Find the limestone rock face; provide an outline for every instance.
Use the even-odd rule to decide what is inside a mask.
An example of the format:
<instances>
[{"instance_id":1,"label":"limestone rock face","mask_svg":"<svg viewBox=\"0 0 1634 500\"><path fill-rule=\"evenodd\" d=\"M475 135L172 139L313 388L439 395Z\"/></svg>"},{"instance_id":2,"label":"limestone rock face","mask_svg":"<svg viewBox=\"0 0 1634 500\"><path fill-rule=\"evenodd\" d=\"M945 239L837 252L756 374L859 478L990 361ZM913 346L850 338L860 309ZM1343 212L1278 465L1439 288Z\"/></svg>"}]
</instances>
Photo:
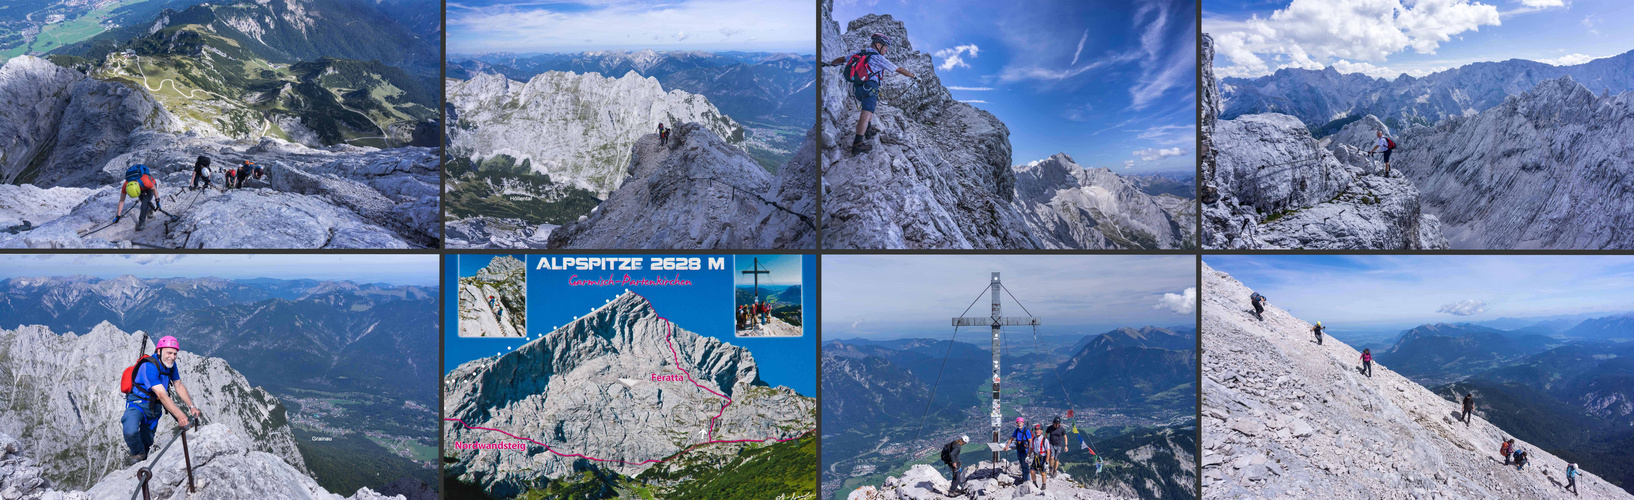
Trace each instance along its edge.
<instances>
[{"instance_id":1,"label":"limestone rock face","mask_svg":"<svg viewBox=\"0 0 1634 500\"><path fill-rule=\"evenodd\" d=\"M461 219L447 221L445 227L445 244L448 248L503 249L548 248L548 238L551 232L559 226L534 223L520 219L491 217L470 217Z\"/></svg>"},{"instance_id":2,"label":"limestone rock face","mask_svg":"<svg viewBox=\"0 0 1634 500\"><path fill-rule=\"evenodd\" d=\"M459 461L445 465L449 474L484 488L490 495L515 496L541 478L558 478L574 473L578 455L596 458L598 465L632 477L675 454L709 441L795 439L815 428L816 401L784 387L769 387L759 379L756 363L746 349L692 333L659 317L646 299L628 291L590 313L502 356L479 359L461 365L445 377L444 417L461 421L444 423L448 453ZM456 443L521 443L526 450L458 450ZM724 444L698 446L700 451ZM510 438L505 432L532 441ZM500 429L505 433L472 428Z\"/></svg>"},{"instance_id":3,"label":"limestone rock face","mask_svg":"<svg viewBox=\"0 0 1634 500\"><path fill-rule=\"evenodd\" d=\"M624 181L631 147L643 136L656 133L660 123L672 128L681 123L699 123L741 150L745 135L741 126L717 110L706 97L676 90L665 92L656 78L644 78L632 71L620 77L605 77L597 73L545 72L526 82L516 82L496 74L480 74L467 81L446 79L448 103L455 109L448 128L449 151L454 156L480 160L503 154L514 158L518 164L527 159L534 171L548 175L553 182L572 185L592 191L603 200Z\"/></svg>"},{"instance_id":4,"label":"limestone rock face","mask_svg":"<svg viewBox=\"0 0 1634 500\"><path fill-rule=\"evenodd\" d=\"M1248 299L1253 292L1237 280L1204 264L1202 277L1203 399L1203 490L1205 498L1287 498L1318 497L1342 499L1415 496L1422 498L1560 498L1566 462L1531 444L1516 440L1533 458L1524 472L1503 466L1497 450L1509 433L1477 417L1469 427L1459 420L1460 406L1375 362L1371 378L1360 373L1360 352L1331 336L1320 346L1308 340L1311 325L1277 307L1273 297L1261 320L1256 319ZM1630 494L1586 471L1577 483L1584 498L1630 498Z\"/></svg>"},{"instance_id":5,"label":"limestone rock face","mask_svg":"<svg viewBox=\"0 0 1634 500\"><path fill-rule=\"evenodd\" d=\"M474 276L459 278L459 335L463 337L526 337L526 268L522 261L508 255L495 257ZM495 305L490 308L488 297L494 297Z\"/></svg>"},{"instance_id":6,"label":"limestone rock face","mask_svg":"<svg viewBox=\"0 0 1634 500\"><path fill-rule=\"evenodd\" d=\"M733 146L703 124L685 122L672 130L668 145L661 145L657 134L649 134L635 141L623 184L585 219L554 229L548 234L550 248L811 248L815 246L815 221L816 175L814 134L810 134L796 156L774 175L767 172L739 147Z\"/></svg>"},{"instance_id":7,"label":"limestone rock face","mask_svg":"<svg viewBox=\"0 0 1634 500\"><path fill-rule=\"evenodd\" d=\"M1283 114L1263 113L1204 123L1205 178L1203 191L1214 200L1203 205L1204 247L1216 249L1443 249L1448 246L1436 218L1423 212L1419 190L1397 170L1384 177L1383 166L1356 146L1331 140L1326 145L1316 140L1298 119ZM1337 138L1357 137L1366 133L1366 127L1378 120L1352 122ZM1206 35L1202 41L1203 68L1212 64L1213 42ZM1213 87L1212 72L1205 72L1204 87ZM1204 116L1213 116L1214 108L1205 106Z\"/></svg>"},{"instance_id":8,"label":"limestone rock face","mask_svg":"<svg viewBox=\"0 0 1634 500\"><path fill-rule=\"evenodd\" d=\"M38 463L44 477L60 488L85 489L113 470L121 469L128 454L120 423L126 404L116 385L124 369L135 361L142 335L127 333L103 322L86 334L55 333L43 326L21 326L14 330L0 330L0 375L12 381L12 390L0 394L0 434L26 437L22 447ZM245 437L249 443L239 448L267 453L296 473L305 472L305 463L297 449L281 402L263 390L252 386L220 358L202 358L183 349L178 358L182 381L209 424ZM156 443L167 441L175 428L174 420L164 416L155 437ZM150 354L155 341L149 340L148 347ZM109 287L126 286L113 281Z\"/></svg>"},{"instance_id":9,"label":"limestone rock face","mask_svg":"<svg viewBox=\"0 0 1634 500\"><path fill-rule=\"evenodd\" d=\"M1169 195L1153 197L1144 192L1130 179L1119 176L1108 169L1080 167L1067 154L1062 153L1028 164L1015 166L1015 194L1012 204L1037 232L1048 248L1141 248L1168 249L1187 248L1195 245L1196 212L1193 200Z\"/></svg>"},{"instance_id":10,"label":"limestone rock face","mask_svg":"<svg viewBox=\"0 0 1634 500\"><path fill-rule=\"evenodd\" d=\"M1065 473L1049 478L1042 489L1033 483L1021 482L1019 465L1007 460L997 465L988 461L966 466L966 494L961 496L947 495L952 481L943 475L948 471L945 466L939 467L923 464L914 465L900 476L887 478L881 488L866 486L853 491L847 496L847 500L938 500L959 498L1044 500L1048 499L1101 500L1113 500L1125 497L1085 487L1074 482Z\"/></svg>"},{"instance_id":11,"label":"limestone rock face","mask_svg":"<svg viewBox=\"0 0 1634 500\"><path fill-rule=\"evenodd\" d=\"M1600 97L1567 76L1541 83L1474 116L1450 118L1430 127L1417 127L1400 134L1393 164L1423 189L1425 210L1440 217L1453 247L1483 249L1634 249L1634 235L1625 230L1634 226L1634 210L1626 202L1634 192L1634 167L1627 160L1634 137L1634 91Z\"/></svg>"},{"instance_id":12,"label":"limestone rock face","mask_svg":"<svg viewBox=\"0 0 1634 500\"><path fill-rule=\"evenodd\" d=\"M0 147L0 182L11 184L27 183L42 186L87 186L93 184L108 184L118 179L99 171L101 166L128 147L133 133L143 131L180 133L181 123L145 91L118 83L92 79L83 74L32 56L20 56L9 59L0 68Z\"/></svg>"}]
</instances>

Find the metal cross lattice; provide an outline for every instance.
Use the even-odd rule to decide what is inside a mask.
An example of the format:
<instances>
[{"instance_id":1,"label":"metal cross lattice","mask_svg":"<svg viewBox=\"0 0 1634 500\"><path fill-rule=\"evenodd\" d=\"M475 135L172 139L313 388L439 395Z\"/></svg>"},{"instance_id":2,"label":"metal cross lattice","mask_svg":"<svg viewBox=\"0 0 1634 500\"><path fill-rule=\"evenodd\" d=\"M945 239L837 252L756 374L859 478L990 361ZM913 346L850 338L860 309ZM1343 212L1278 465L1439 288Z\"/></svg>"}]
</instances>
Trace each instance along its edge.
<instances>
[{"instance_id":1,"label":"metal cross lattice","mask_svg":"<svg viewBox=\"0 0 1634 500\"><path fill-rule=\"evenodd\" d=\"M992 444L1000 443L1001 418L1000 395L1000 383L1001 379L1000 366L1000 334L1003 326L1040 325L1040 317L1006 317L1001 314L1000 292L1001 284L999 272L992 272L990 284L992 303L990 317L958 317L952 319L952 326L990 326L992 337L992 397L991 410ZM994 446L992 459L995 464L1000 462L998 448Z\"/></svg>"},{"instance_id":2,"label":"metal cross lattice","mask_svg":"<svg viewBox=\"0 0 1634 500\"><path fill-rule=\"evenodd\" d=\"M754 279L755 295L755 300L754 304L760 304L759 296L758 277L762 274L769 274L770 271L761 268L758 263L758 257L754 258L752 266L750 270L741 271L742 274L748 274L752 275Z\"/></svg>"}]
</instances>

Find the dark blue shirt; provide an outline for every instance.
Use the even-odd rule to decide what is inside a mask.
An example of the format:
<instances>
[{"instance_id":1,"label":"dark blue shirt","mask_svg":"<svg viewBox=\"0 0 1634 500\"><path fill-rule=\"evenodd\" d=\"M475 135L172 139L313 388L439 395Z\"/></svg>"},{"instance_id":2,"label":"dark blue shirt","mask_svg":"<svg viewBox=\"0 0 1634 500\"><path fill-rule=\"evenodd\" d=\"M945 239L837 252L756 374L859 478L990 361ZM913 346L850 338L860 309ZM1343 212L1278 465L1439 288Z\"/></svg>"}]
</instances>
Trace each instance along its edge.
<instances>
[{"instance_id":1,"label":"dark blue shirt","mask_svg":"<svg viewBox=\"0 0 1634 500\"><path fill-rule=\"evenodd\" d=\"M144 399L148 398L148 391L156 387L164 388L168 392L174 382L179 381L179 368L174 365L166 369L158 358L154 356L154 363L143 363L133 377L133 384L132 393L138 395Z\"/></svg>"}]
</instances>

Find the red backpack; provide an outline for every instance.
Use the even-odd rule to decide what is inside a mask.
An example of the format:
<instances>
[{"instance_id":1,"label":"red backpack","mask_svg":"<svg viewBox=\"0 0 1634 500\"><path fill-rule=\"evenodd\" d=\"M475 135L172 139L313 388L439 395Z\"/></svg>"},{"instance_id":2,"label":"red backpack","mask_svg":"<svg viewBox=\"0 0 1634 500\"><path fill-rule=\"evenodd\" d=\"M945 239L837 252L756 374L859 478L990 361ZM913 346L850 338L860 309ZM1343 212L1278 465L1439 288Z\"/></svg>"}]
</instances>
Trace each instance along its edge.
<instances>
[{"instance_id":1,"label":"red backpack","mask_svg":"<svg viewBox=\"0 0 1634 500\"><path fill-rule=\"evenodd\" d=\"M1397 145L1389 136L1385 137L1387 144L1387 149L1390 150L1396 149Z\"/></svg>"},{"instance_id":2,"label":"red backpack","mask_svg":"<svg viewBox=\"0 0 1634 500\"><path fill-rule=\"evenodd\" d=\"M121 385L121 392L125 394L130 394L134 389L134 377L143 363L153 363L156 369L158 366L158 361L149 355L144 355L134 364L126 368L122 374Z\"/></svg>"},{"instance_id":3,"label":"red backpack","mask_svg":"<svg viewBox=\"0 0 1634 500\"><path fill-rule=\"evenodd\" d=\"M873 54L861 51L849 57L845 65L844 72L846 81L854 85L859 85L867 81L873 75L870 64L870 59Z\"/></svg>"}]
</instances>

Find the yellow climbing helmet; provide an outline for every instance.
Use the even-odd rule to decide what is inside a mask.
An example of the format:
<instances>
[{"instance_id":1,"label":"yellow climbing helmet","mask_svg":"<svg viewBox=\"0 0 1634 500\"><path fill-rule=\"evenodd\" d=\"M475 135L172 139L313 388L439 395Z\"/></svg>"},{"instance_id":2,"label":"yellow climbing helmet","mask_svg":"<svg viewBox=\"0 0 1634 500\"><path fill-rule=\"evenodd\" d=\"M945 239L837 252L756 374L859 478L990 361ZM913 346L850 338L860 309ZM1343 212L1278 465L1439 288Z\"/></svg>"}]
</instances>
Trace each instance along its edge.
<instances>
[{"instance_id":1,"label":"yellow climbing helmet","mask_svg":"<svg viewBox=\"0 0 1634 500\"><path fill-rule=\"evenodd\" d=\"M126 181L124 188L125 194L131 197L140 197L141 187L139 181Z\"/></svg>"}]
</instances>

